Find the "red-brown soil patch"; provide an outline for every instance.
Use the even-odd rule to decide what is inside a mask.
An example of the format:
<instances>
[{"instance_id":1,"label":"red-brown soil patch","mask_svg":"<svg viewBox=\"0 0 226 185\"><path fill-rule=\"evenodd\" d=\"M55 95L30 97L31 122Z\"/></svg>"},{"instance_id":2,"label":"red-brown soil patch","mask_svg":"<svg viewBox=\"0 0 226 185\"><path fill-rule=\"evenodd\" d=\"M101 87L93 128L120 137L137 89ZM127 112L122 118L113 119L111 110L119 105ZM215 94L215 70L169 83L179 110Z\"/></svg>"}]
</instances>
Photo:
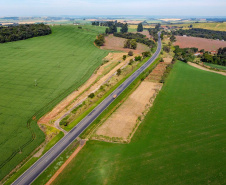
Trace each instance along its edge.
<instances>
[{"instance_id":1,"label":"red-brown soil patch","mask_svg":"<svg viewBox=\"0 0 226 185\"><path fill-rule=\"evenodd\" d=\"M127 52L131 50L135 53L141 53L145 51L148 51L149 49L146 45L138 43L137 45L137 49L135 50L130 49L126 48L122 48L124 47L124 44L126 39L118 37L114 37L113 35L108 35L110 36L105 37L105 45L101 47L101 49L114 50L122 51Z\"/></svg>"},{"instance_id":2,"label":"red-brown soil patch","mask_svg":"<svg viewBox=\"0 0 226 185\"><path fill-rule=\"evenodd\" d=\"M180 36L176 36L176 40L178 40L173 44L181 47L179 48L188 48L195 47L199 49L199 50L203 49L207 51L213 51L219 49L221 47L226 47L226 41L221 41L209 39L194 37L188 37Z\"/></svg>"},{"instance_id":3,"label":"red-brown soil patch","mask_svg":"<svg viewBox=\"0 0 226 185\"><path fill-rule=\"evenodd\" d=\"M54 181L58 176L65 168L71 161L79 152L85 145L87 143L83 143L85 144L79 146L72 154L66 161L57 171L45 185L49 185L53 183Z\"/></svg>"},{"instance_id":4,"label":"red-brown soil patch","mask_svg":"<svg viewBox=\"0 0 226 185\"><path fill-rule=\"evenodd\" d=\"M149 81L156 82L160 82L160 80L161 80L167 65L169 64L165 62L160 62L148 76L146 79Z\"/></svg>"}]
</instances>

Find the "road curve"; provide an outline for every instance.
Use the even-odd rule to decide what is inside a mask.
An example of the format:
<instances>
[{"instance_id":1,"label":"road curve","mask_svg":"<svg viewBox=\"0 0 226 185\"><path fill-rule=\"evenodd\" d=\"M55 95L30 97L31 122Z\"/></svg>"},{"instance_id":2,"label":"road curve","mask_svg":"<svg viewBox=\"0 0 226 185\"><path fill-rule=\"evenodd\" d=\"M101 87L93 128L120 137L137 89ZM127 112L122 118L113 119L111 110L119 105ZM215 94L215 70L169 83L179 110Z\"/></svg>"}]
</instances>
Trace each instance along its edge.
<instances>
[{"instance_id":1,"label":"road curve","mask_svg":"<svg viewBox=\"0 0 226 185\"><path fill-rule=\"evenodd\" d=\"M113 92L106 98L91 112L82 120L66 135L47 152L37 161L26 171L16 180L11 184L13 185L26 185L31 184L49 165L68 147L86 128L105 110L115 99L112 97L116 94L119 95L149 66L158 56L161 50L161 44L160 33L158 33L159 40L158 41L158 47L156 51L152 57L136 71L126 80Z\"/></svg>"}]
</instances>

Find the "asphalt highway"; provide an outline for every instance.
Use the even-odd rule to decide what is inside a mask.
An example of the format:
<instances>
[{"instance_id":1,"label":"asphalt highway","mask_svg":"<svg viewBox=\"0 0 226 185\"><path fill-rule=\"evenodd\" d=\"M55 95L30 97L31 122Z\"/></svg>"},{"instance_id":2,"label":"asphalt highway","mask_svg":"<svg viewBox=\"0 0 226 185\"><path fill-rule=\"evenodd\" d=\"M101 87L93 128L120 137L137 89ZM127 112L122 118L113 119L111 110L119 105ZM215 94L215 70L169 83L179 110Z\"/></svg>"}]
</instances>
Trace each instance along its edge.
<instances>
[{"instance_id":1,"label":"asphalt highway","mask_svg":"<svg viewBox=\"0 0 226 185\"><path fill-rule=\"evenodd\" d=\"M50 164L69 146L87 127L115 100L114 95L120 96L119 95L141 74L151 63L155 62L154 61L158 56L161 50L161 44L160 33L157 35L159 36L158 47L156 51L152 57L143 65L136 71L125 81L113 92L106 98L91 112L82 120L66 135L47 152L35 163L16 180L11 184L13 185L27 185L32 183Z\"/></svg>"}]
</instances>

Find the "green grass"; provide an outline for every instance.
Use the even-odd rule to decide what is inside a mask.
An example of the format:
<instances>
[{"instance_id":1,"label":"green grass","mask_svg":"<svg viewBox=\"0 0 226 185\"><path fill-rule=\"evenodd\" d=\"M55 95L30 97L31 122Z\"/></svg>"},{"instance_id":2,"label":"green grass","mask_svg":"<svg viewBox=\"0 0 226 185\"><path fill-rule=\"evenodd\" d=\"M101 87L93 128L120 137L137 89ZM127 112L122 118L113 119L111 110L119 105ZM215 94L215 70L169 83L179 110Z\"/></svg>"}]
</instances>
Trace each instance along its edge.
<instances>
[{"instance_id":1,"label":"green grass","mask_svg":"<svg viewBox=\"0 0 226 185\"><path fill-rule=\"evenodd\" d=\"M62 138L64 137L64 133L62 131L52 139L45 147L42 153L43 155L45 153L52 147Z\"/></svg>"},{"instance_id":2,"label":"green grass","mask_svg":"<svg viewBox=\"0 0 226 185\"><path fill-rule=\"evenodd\" d=\"M15 181L18 177L22 174L32 165L41 157L33 157L28 161L15 173L4 183L4 185L8 185ZM64 135L64 133L60 131L59 134L56 135L45 147L42 153L42 155L45 153L59 141Z\"/></svg>"},{"instance_id":3,"label":"green grass","mask_svg":"<svg viewBox=\"0 0 226 185\"><path fill-rule=\"evenodd\" d=\"M50 179L57 171L65 162L72 154L77 148L79 146L79 142L76 140L70 145L69 145L63 153L47 168L32 184L35 185L43 185L47 183Z\"/></svg>"},{"instance_id":4,"label":"green grass","mask_svg":"<svg viewBox=\"0 0 226 185\"><path fill-rule=\"evenodd\" d=\"M142 123L129 144L117 144L95 141L88 141L86 145L78 155L59 176L56 180L54 184L137 184L225 184L225 165L226 161L225 152L225 124L226 118L225 114L226 106L226 77L221 75L200 70L181 62L177 62L156 99L153 106Z\"/></svg>"},{"instance_id":5,"label":"green grass","mask_svg":"<svg viewBox=\"0 0 226 185\"><path fill-rule=\"evenodd\" d=\"M1 81L0 86L0 124L1 128L0 141L0 147L2 152L0 152L0 180L6 175L20 162L25 158L39 145L44 141L45 137L43 133L39 128L36 121L32 121L32 117L36 115L36 120L53 108L56 104L86 81L92 74L97 67L102 63L102 59L108 54L108 51L101 50L95 47L93 43L97 34L104 31L104 27L83 26L83 29L78 29L78 26L53 26L51 35L20 41L10 43L0 44L0 54L1 58L0 65L0 77ZM4 166L2 165L7 159L7 163ZM14 152L15 156L9 159ZM35 79L37 82L37 86L35 86ZM22 153L18 153L21 149Z\"/></svg>"},{"instance_id":6,"label":"green grass","mask_svg":"<svg viewBox=\"0 0 226 185\"><path fill-rule=\"evenodd\" d=\"M226 66L217 65L217 64L208 63L204 63L204 64L213 68L219 69L222 70L226 70Z\"/></svg>"},{"instance_id":7,"label":"green grass","mask_svg":"<svg viewBox=\"0 0 226 185\"><path fill-rule=\"evenodd\" d=\"M79 118L77 118L72 122L68 125L64 127L63 127L66 131L70 131L73 128L86 116L96 107L108 96L118 87L134 72L146 62L150 58L147 58L145 59L139 63L138 64L133 70L132 72L128 74L122 79L112 88L105 94L99 99L94 103L86 110L77 117ZM155 63L151 65L152 67Z\"/></svg>"}]
</instances>

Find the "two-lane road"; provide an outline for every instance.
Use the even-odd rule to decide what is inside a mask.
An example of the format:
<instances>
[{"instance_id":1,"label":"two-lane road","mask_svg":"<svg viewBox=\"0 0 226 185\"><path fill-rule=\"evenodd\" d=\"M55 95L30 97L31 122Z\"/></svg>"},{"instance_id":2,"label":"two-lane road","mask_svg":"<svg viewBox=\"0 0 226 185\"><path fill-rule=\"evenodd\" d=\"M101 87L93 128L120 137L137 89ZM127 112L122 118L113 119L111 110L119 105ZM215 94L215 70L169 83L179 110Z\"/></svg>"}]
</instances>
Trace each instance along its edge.
<instances>
[{"instance_id":1,"label":"two-lane road","mask_svg":"<svg viewBox=\"0 0 226 185\"><path fill-rule=\"evenodd\" d=\"M160 32L158 35L159 37L158 46L157 50L151 58L143 65L136 71L124 82L112 93L105 99L90 113L82 120L66 135L57 143L45 154L35 163L26 171L15 181L14 180L13 185L27 185L32 183L50 164L69 146L87 127L114 101L113 95L119 95L149 66L158 56L161 50L161 45Z\"/></svg>"}]
</instances>

